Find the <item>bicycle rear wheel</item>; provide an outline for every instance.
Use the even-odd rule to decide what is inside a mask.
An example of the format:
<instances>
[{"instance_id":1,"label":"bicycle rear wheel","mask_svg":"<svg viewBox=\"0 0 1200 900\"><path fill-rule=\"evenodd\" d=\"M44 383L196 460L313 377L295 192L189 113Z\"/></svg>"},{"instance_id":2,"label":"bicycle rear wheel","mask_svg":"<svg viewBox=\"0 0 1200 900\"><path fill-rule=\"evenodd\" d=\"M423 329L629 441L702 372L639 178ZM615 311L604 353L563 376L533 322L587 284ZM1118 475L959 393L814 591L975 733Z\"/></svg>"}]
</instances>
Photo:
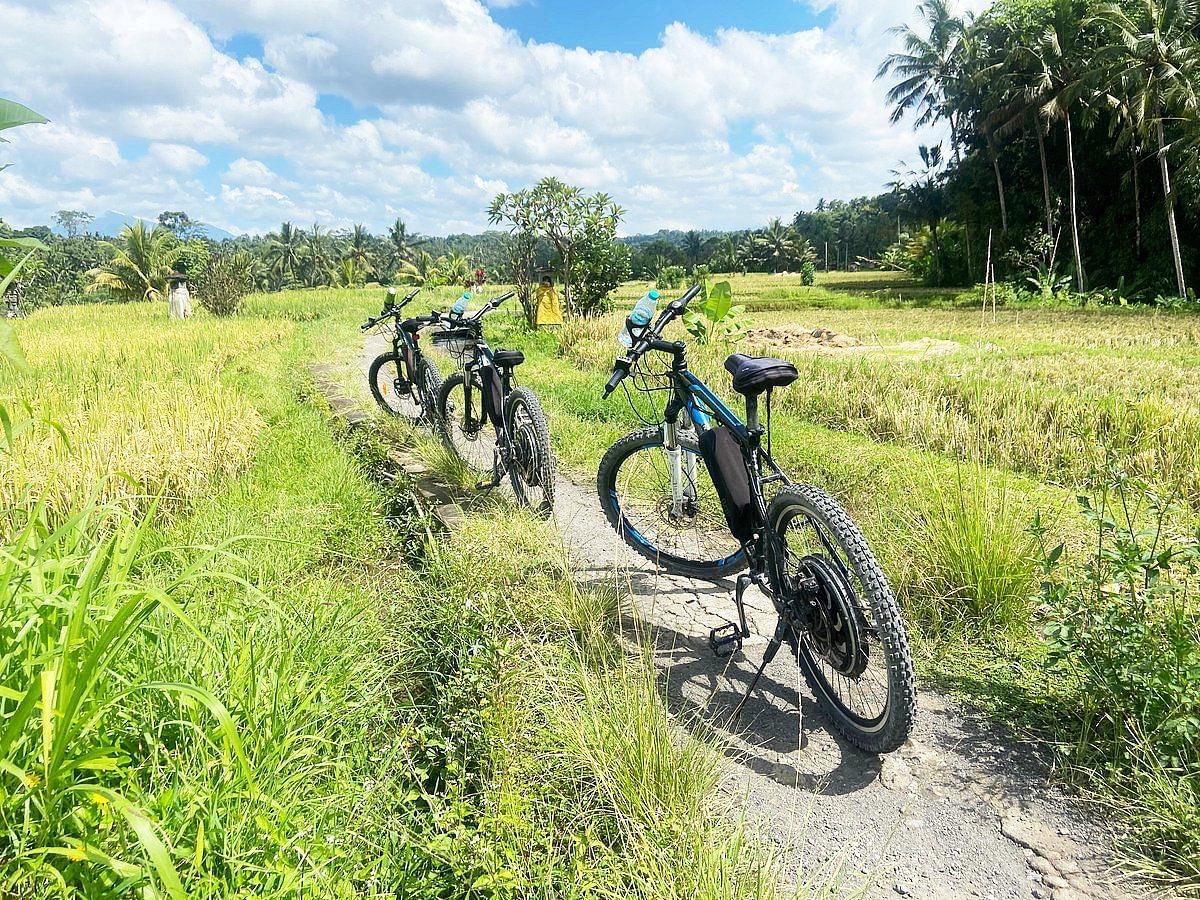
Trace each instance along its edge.
<instances>
[{"instance_id":1,"label":"bicycle rear wheel","mask_svg":"<svg viewBox=\"0 0 1200 900\"><path fill-rule=\"evenodd\" d=\"M894 751L908 739L916 718L915 674L908 641L899 606L878 561L858 526L833 498L814 487L804 486L783 489L768 508L768 523L779 539L781 584L773 586L788 627L787 640L811 690L836 727L853 744L873 754Z\"/></svg>"},{"instance_id":2,"label":"bicycle rear wheel","mask_svg":"<svg viewBox=\"0 0 1200 900\"><path fill-rule=\"evenodd\" d=\"M665 447L661 427L650 427L622 437L606 454L599 467L597 485L601 505L611 525L634 550L670 573L711 580L734 574L747 566L746 555L729 531L719 499L694 437L681 433L679 464L683 502L675 504L671 470L673 464Z\"/></svg>"},{"instance_id":3,"label":"bicycle rear wheel","mask_svg":"<svg viewBox=\"0 0 1200 900\"><path fill-rule=\"evenodd\" d=\"M504 416L510 447L509 476L518 501L548 519L553 511L556 468L546 417L537 397L528 389L519 387L513 389L505 400Z\"/></svg>"}]
</instances>

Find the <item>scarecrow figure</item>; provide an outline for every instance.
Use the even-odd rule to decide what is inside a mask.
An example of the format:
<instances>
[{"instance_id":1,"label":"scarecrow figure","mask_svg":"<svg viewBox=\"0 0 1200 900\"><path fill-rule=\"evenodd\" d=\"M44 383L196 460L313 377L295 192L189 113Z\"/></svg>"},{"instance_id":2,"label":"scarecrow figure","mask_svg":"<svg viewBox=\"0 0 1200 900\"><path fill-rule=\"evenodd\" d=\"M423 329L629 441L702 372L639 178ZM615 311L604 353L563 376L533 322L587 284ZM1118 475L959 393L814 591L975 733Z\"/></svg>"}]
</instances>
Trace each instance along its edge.
<instances>
[{"instance_id":1,"label":"scarecrow figure","mask_svg":"<svg viewBox=\"0 0 1200 900\"><path fill-rule=\"evenodd\" d=\"M562 326L563 320L561 302L553 284L553 279L549 270L542 270L539 285L536 296L535 327L554 326Z\"/></svg>"},{"instance_id":2,"label":"scarecrow figure","mask_svg":"<svg viewBox=\"0 0 1200 900\"><path fill-rule=\"evenodd\" d=\"M185 319L192 314L192 307L186 275L174 270L167 278L168 284L168 314L170 319Z\"/></svg>"}]
</instances>

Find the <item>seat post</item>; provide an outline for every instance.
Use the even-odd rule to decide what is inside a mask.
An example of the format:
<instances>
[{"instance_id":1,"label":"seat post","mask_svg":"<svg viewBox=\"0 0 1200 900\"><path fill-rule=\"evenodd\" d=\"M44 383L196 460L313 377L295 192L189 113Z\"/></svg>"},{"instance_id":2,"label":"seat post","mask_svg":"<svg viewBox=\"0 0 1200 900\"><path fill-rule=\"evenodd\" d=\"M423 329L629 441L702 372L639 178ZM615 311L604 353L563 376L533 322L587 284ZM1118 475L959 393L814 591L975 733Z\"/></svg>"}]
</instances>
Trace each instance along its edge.
<instances>
[{"instance_id":1,"label":"seat post","mask_svg":"<svg viewBox=\"0 0 1200 900\"><path fill-rule=\"evenodd\" d=\"M748 394L746 397L746 418L747 430L752 433L757 433L760 429L759 414L759 394Z\"/></svg>"}]
</instances>

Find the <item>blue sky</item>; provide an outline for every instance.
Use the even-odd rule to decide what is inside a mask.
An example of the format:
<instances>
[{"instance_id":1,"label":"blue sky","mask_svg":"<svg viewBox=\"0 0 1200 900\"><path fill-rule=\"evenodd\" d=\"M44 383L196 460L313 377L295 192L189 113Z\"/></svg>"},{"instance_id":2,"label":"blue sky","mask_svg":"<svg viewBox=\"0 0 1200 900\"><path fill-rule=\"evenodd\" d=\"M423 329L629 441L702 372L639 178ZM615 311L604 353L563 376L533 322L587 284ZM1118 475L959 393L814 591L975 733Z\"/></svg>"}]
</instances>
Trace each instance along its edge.
<instances>
[{"instance_id":1,"label":"blue sky","mask_svg":"<svg viewBox=\"0 0 1200 900\"><path fill-rule=\"evenodd\" d=\"M12 166L0 174L0 217L19 226L44 222L60 207L152 217L164 209L180 209L230 231L265 232L284 220L344 227L359 221L378 231L399 216L417 231L434 234L483 229L490 197L551 175L615 196L627 209L624 233L670 228L749 228L813 205L821 197L846 197L881 191L890 171L928 137L890 126L874 70L894 41L886 29L914 17L915 0L607 0L140 0L0 0L0 58L5 59L5 95L29 104L52 123L20 130L0 154Z\"/></svg>"},{"instance_id":2,"label":"blue sky","mask_svg":"<svg viewBox=\"0 0 1200 900\"><path fill-rule=\"evenodd\" d=\"M818 13L811 6L790 0L641 0L606 0L602 2L583 0L541 0L492 9L493 18L503 25L516 29L522 36L538 41L596 50L613 50L638 53L657 44L665 28L675 22L683 22L700 34L713 35L720 29L734 28L767 33L788 33L828 24L832 17L827 13Z\"/></svg>"}]
</instances>

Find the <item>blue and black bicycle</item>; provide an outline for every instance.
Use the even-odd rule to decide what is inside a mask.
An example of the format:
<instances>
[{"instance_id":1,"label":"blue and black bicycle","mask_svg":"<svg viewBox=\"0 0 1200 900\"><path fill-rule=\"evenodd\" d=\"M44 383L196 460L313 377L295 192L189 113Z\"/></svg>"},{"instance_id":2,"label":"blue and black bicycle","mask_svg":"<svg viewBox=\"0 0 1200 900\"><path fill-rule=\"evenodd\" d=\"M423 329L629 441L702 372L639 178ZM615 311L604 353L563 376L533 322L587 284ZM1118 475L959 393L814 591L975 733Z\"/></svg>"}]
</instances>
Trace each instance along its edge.
<instances>
[{"instance_id":1,"label":"blue and black bicycle","mask_svg":"<svg viewBox=\"0 0 1200 900\"><path fill-rule=\"evenodd\" d=\"M610 522L632 548L670 573L712 580L738 573L735 597L738 621L711 631L710 647L721 656L737 652L749 636L743 594L753 584L769 597L779 618L762 662L743 699L750 696L766 668L783 647L795 659L813 693L840 732L855 745L873 754L894 751L908 739L916 717L915 675L908 640L898 603L881 567L859 527L835 499L813 486L794 483L773 460L770 450L771 393L797 380L797 368L786 360L732 354L725 363L734 391L746 398L746 422L741 421L688 367L686 345L663 337L666 328L702 290L697 286L666 306L655 322L628 320L629 353L617 360L604 396L621 386L667 397L662 418L618 440L603 458L598 473L599 500Z\"/></svg>"}]
</instances>

